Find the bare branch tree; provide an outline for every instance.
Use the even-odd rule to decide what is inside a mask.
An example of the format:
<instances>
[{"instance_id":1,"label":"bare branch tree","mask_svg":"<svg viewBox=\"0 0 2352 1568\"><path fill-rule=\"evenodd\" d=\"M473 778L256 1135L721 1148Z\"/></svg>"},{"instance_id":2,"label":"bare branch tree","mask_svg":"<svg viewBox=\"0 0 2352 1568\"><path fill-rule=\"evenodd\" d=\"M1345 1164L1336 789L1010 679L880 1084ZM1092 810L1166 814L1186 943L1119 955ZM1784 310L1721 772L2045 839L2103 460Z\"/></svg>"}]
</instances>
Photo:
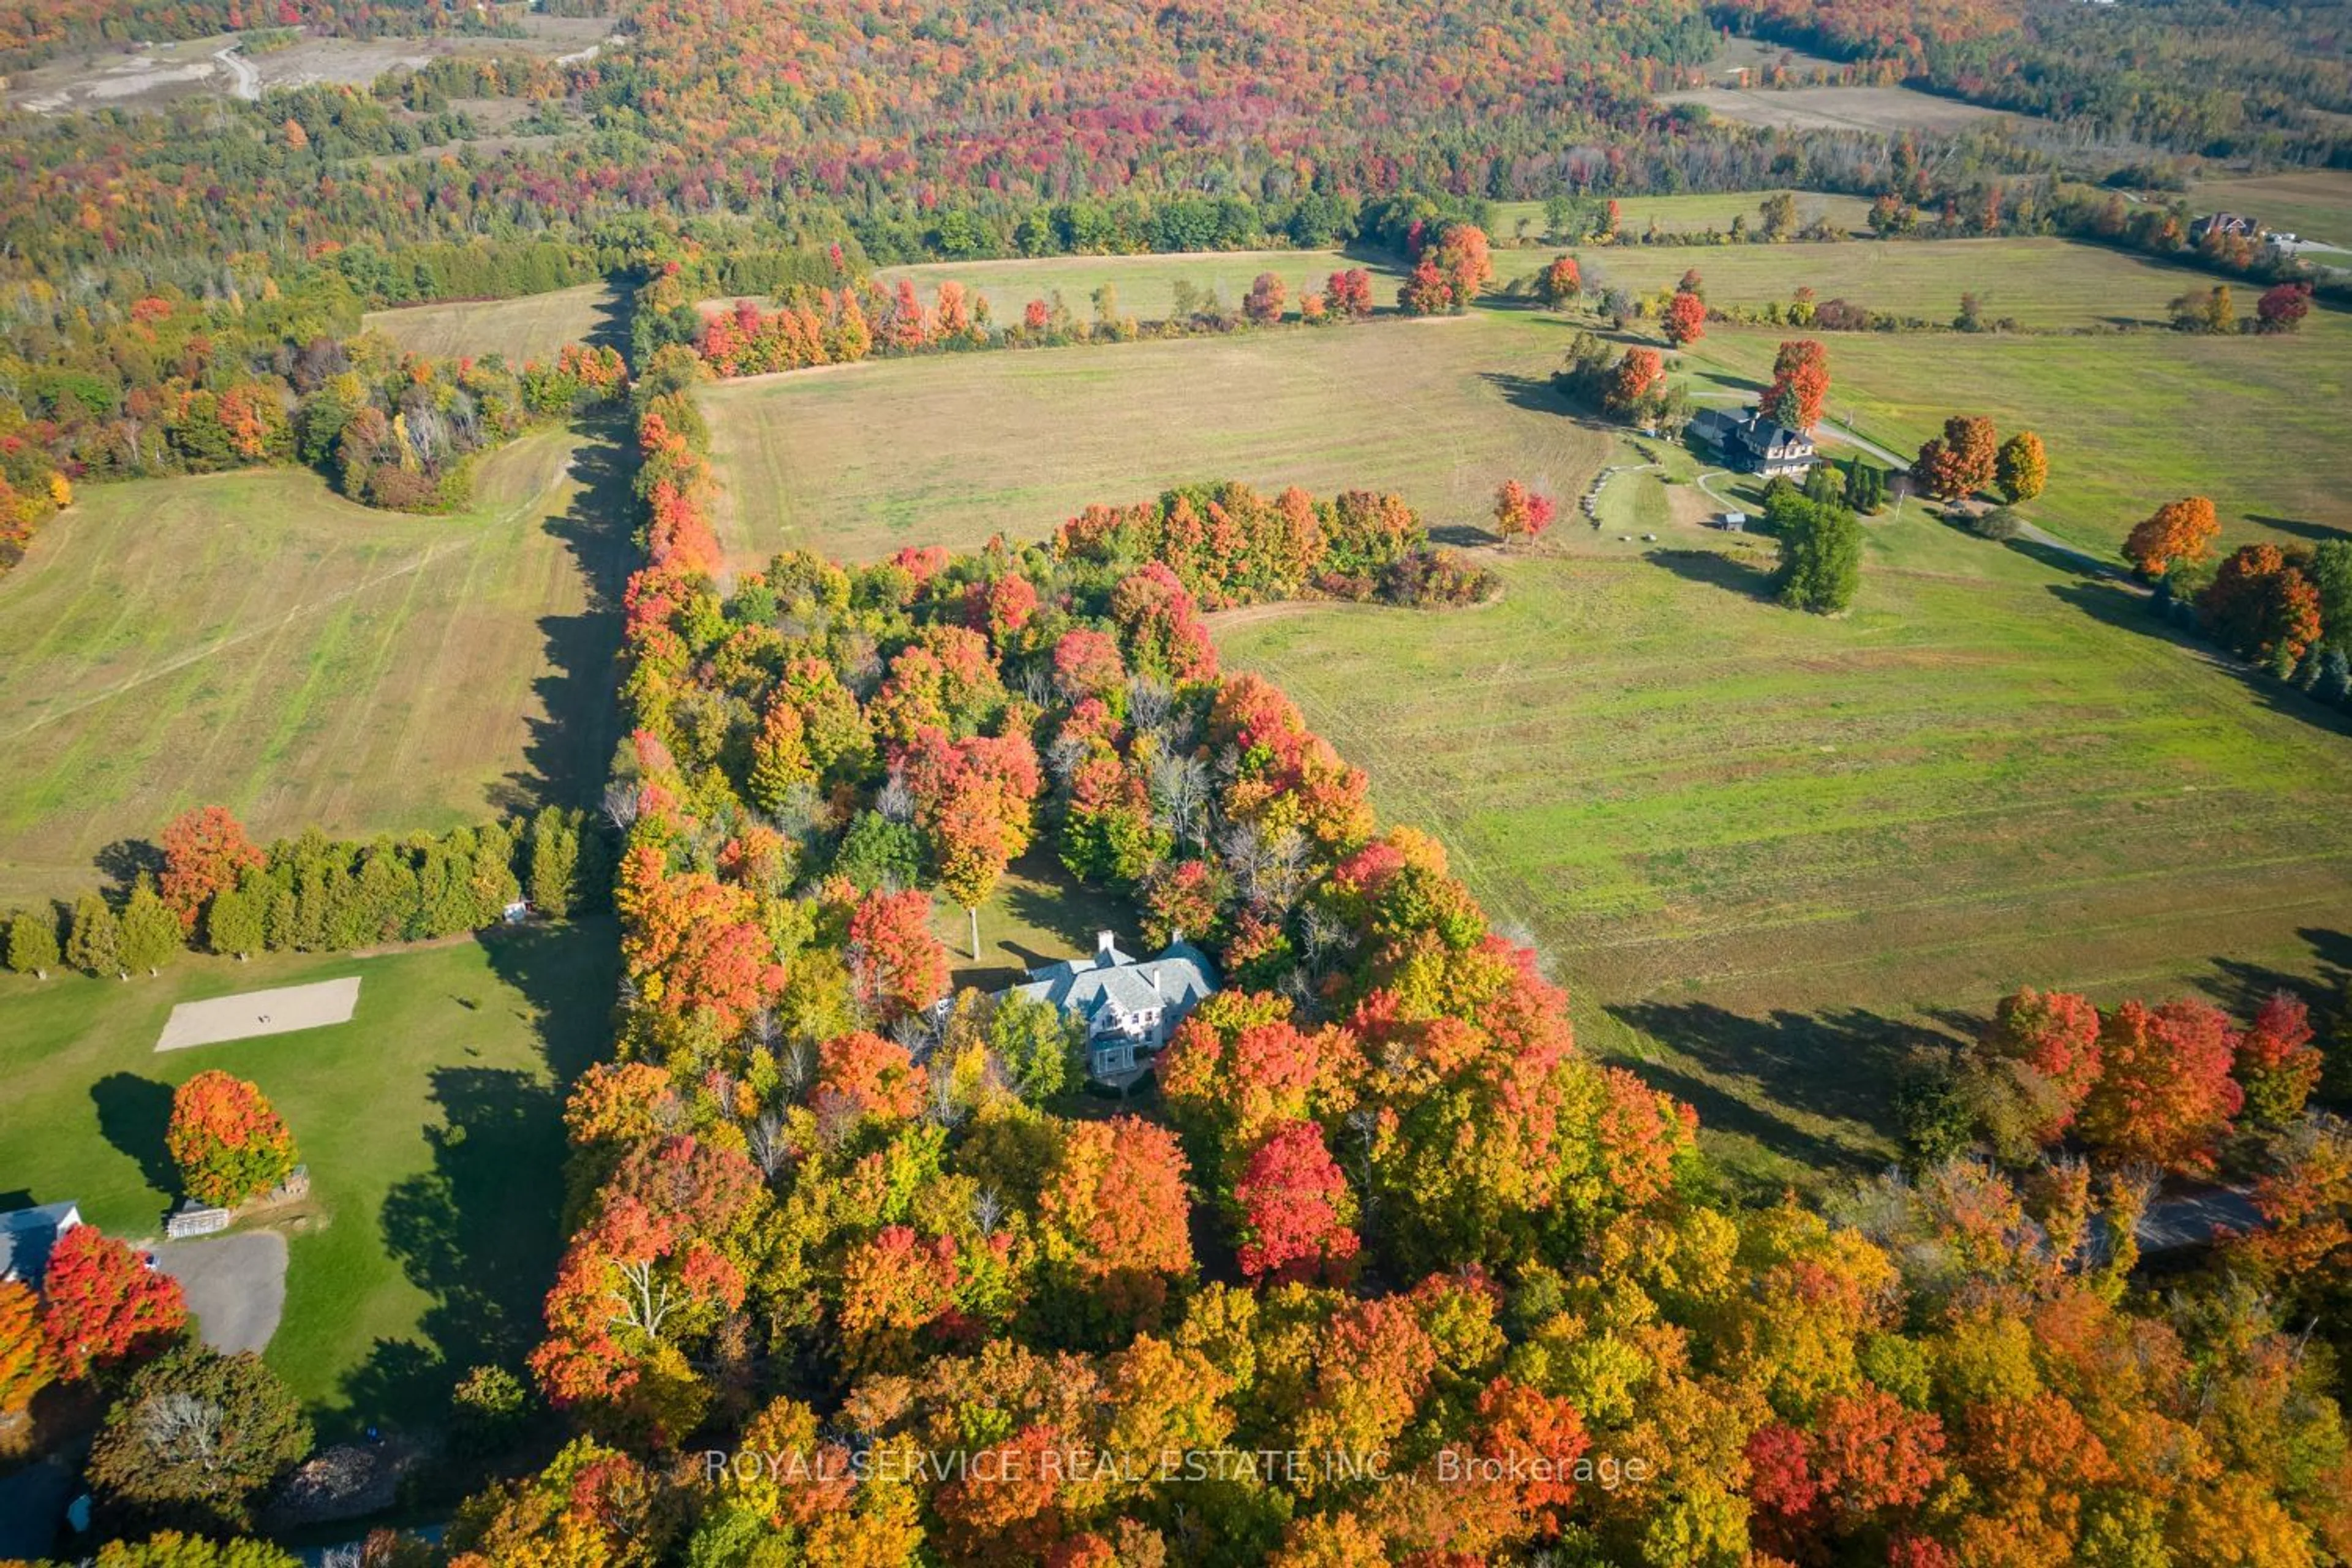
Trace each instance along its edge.
<instances>
[{"instance_id":1,"label":"bare branch tree","mask_svg":"<svg viewBox=\"0 0 2352 1568\"><path fill-rule=\"evenodd\" d=\"M894 823L909 824L914 820L915 802L912 791L898 768L893 767L884 786L877 795L876 810L886 819Z\"/></svg>"},{"instance_id":2,"label":"bare branch tree","mask_svg":"<svg viewBox=\"0 0 2352 1568\"><path fill-rule=\"evenodd\" d=\"M982 1187L974 1195L971 1205L972 1221L984 1237L993 1237L1005 1214L1005 1205L994 1187Z\"/></svg>"},{"instance_id":3,"label":"bare branch tree","mask_svg":"<svg viewBox=\"0 0 2352 1568\"><path fill-rule=\"evenodd\" d=\"M602 802L604 815L616 832L625 836L634 825L639 813L639 792L634 785L625 781L615 781L606 784Z\"/></svg>"},{"instance_id":4,"label":"bare branch tree","mask_svg":"<svg viewBox=\"0 0 2352 1568\"><path fill-rule=\"evenodd\" d=\"M782 1118L772 1110L760 1117L747 1133L747 1146L749 1154L764 1176L772 1180L789 1161L791 1151Z\"/></svg>"},{"instance_id":5,"label":"bare branch tree","mask_svg":"<svg viewBox=\"0 0 2352 1568\"><path fill-rule=\"evenodd\" d=\"M608 1325L614 1328L634 1328L650 1340L657 1340L664 1322L679 1304L665 1281L655 1279L651 1260L626 1263L617 1266L624 1283L605 1294L615 1305Z\"/></svg>"}]
</instances>

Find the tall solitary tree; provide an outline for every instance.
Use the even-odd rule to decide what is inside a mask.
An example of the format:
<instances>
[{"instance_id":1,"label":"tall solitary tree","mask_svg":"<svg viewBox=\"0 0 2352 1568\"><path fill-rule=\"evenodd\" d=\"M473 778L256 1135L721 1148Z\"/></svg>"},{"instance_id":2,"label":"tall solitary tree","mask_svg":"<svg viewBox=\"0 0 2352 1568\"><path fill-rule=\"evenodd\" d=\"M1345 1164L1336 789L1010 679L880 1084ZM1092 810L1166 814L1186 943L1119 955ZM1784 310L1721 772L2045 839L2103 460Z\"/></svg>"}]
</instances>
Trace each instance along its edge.
<instances>
[{"instance_id":1,"label":"tall solitary tree","mask_svg":"<svg viewBox=\"0 0 2352 1568\"><path fill-rule=\"evenodd\" d=\"M1816 340L1804 339L1781 342L1776 355L1773 379L1761 402L1762 412L1780 424L1797 430L1810 430L1821 421L1831 384L1826 348Z\"/></svg>"},{"instance_id":2,"label":"tall solitary tree","mask_svg":"<svg viewBox=\"0 0 2352 1568\"><path fill-rule=\"evenodd\" d=\"M1862 537L1860 522L1843 507L1816 502L1798 494L1776 498L1769 512L1779 541L1780 563L1776 584L1781 604L1817 614L1835 614L1849 607L1859 587Z\"/></svg>"},{"instance_id":3,"label":"tall solitary tree","mask_svg":"<svg viewBox=\"0 0 2352 1568\"><path fill-rule=\"evenodd\" d=\"M268 1191L289 1173L296 1161L294 1140L257 1087L217 1068L196 1074L175 1091L165 1141L188 1195L204 1204L231 1206Z\"/></svg>"},{"instance_id":4,"label":"tall solitary tree","mask_svg":"<svg viewBox=\"0 0 2352 1568\"><path fill-rule=\"evenodd\" d=\"M1679 347L1699 341L1705 334L1706 306L1696 292L1678 289L1669 300L1664 317L1664 333L1670 344Z\"/></svg>"}]
</instances>

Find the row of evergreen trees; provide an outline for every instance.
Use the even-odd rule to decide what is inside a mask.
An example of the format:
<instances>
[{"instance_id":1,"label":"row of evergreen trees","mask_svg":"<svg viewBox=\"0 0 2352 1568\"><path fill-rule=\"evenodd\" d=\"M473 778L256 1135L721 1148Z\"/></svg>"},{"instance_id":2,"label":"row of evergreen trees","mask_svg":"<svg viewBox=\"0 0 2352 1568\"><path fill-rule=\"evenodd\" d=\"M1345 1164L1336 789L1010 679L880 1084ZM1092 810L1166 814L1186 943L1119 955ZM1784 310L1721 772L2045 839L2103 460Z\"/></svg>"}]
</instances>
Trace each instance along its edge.
<instances>
[{"instance_id":1,"label":"row of evergreen trees","mask_svg":"<svg viewBox=\"0 0 2352 1568\"><path fill-rule=\"evenodd\" d=\"M142 871L120 903L93 889L63 912L54 903L18 912L7 921L5 962L17 973L43 976L60 964L93 975L152 973L187 945L241 959L259 952L343 952L372 945L457 935L495 924L524 893L540 914L559 919L596 907L610 884L609 853L600 830L579 811L550 806L525 823L493 822L441 835L360 842L332 840L316 829L272 845L264 862L205 901L191 926L160 897L152 875Z\"/></svg>"}]
</instances>

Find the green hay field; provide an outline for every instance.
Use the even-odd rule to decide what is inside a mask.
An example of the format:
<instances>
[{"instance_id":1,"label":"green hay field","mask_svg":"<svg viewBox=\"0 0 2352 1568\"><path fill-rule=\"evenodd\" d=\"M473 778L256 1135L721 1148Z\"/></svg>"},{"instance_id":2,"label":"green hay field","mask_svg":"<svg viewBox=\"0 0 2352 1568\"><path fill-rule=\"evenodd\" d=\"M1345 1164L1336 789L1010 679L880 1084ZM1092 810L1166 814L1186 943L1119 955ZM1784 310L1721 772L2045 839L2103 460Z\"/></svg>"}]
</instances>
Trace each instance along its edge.
<instances>
[{"instance_id":1,"label":"green hay field","mask_svg":"<svg viewBox=\"0 0 2352 1568\"><path fill-rule=\"evenodd\" d=\"M604 472L604 446L553 432L526 438L484 463L474 511L451 518L412 518L362 509L332 495L313 474L285 470L89 487L0 584L0 906L37 896L68 896L100 881L92 859L115 841L151 839L173 815L194 805L227 804L260 838L314 826L343 835L448 827L535 801L593 789L615 733L611 662L619 635L612 604L630 559L625 486Z\"/></svg>"},{"instance_id":2,"label":"green hay field","mask_svg":"<svg viewBox=\"0 0 2352 1568\"><path fill-rule=\"evenodd\" d=\"M1000 530L1015 538L1040 538L1088 503L1143 500L1175 483L1229 477L1272 488L1296 483L1322 494L1349 487L1400 490L1437 524L1474 523L1486 513L1498 478L1514 473L1569 494L1598 466L1605 439L1555 412L1540 383L1564 352L1571 328L1531 312L1478 312L1461 318L1244 333L1224 338L911 358L716 385L700 393L721 475L720 534L737 563L759 563L782 547L815 547L850 559L871 559L908 544L975 545Z\"/></svg>"},{"instance_id":3,"label":"green hay field","mask_svg":"<svg viewBox=\"0 0 2352 1568\"><path fill-rule=\"evenodd\" d=\"M1822 1168L1864 1169L1893 1154L1892 1069L1901 1051L2021 983L2158 991L2311 969L2315 932L2340 930L2352 901L2352 830L2336 809L2352 757L2343 722L2152 631L2134 596L1928 522L1916 510L1874 526L1861 602L1838 620L1791 615L1761 598L1763 549L1746 564L1686 527L1602 559L1532 556L1510 562L1501 605L1439 616L1332 606L1240 614L1219 632L1226 660L1276 679L1341 751L1368 768L1384 817L1434 826L1492 914L1530 933L1580 999L1588 1046L1649 1063L1659 1082L1693 1100L1738 1166L1768 1184Z\"/></svg>"},{"instance_id":4,"label":"green hay field","mask_svg":"<svg viewBox=\"0 0 2352 1568\"><path fill-rule=\"evenodd\" d=\"M440 358L503 356L517 366L532 360L551 363L565 342L600 341L611 333L620 305L608 284L593 283L564 289L508 300L416 306L370 312L363 319L364 327L385 333L404 351Z\"/></svg>"},{"instance_id":5,"label":"green hay field","mask_svg":"<svg viewBox=\"0 0 2352 1568\"><path fill-rule=\"evenodd\" d=\"M1654 220L1662 231L1696 234L1712 228L1727 234L1735 217L1744 216L1751 230L1759 226L1759 204L1774 191L1621 197L1619 201L1621 234L1638 240ZM1871 204L1864 198L1838 194L1796 190L1798 219L1801 228L1820 216L1850 232L1864 231ZM1528 222L1528 244L1541 241L1544 205L1540 200L1495 203L1493 233L1498 244L1518 238L1520 222Z\"/></svg>"},{"instance_id":6,"label":"green hay field","mask_svg":"<svg viewBox=\"0 0 2352 1568\"><path fill-rule=\"evenodd\" d=\"M257 1082L287 1121L313 1180L310 1200L269 1221L289 1236L286 1313L266 1355L320 1418L325 1440L348 1439L367 1424L415 1427L446 1421L448 1388L472 1365L496 1361L515 1368L539 1332L538 1310L560 1252L564 1087L601 1049L617 970L614 930L605 921L524 930L366 958L279 955L244 964L189 956L152 980L0 977L0 1068L11 1084L8 1116L0 1120L0 1184L24 1202L76 1201L86 1220L129 1240L153 1237L178 1193L163 1139L173 1086L214 1067ZM333 1027L157 1055L152 1045L175 1003L357 974L362 984L353 1020Z\"/></svg>"},{"instance_id":7,"label":"green hay field","mask_svg":"<svg viewBox=\"0 0 2352 1568\"><path fill-rule=\"evenodd\" d=\"M1587 287L1621 286L1643 294L1674 287L1689 268L1700 271L1710 305L1758 306L1788 302L1798 287L1811 287L1820 302L1837 300L1941 326L1958 316L1963 292L1976 292L1987 321L2008 317L2031 329L2085 330L2168 321L2168 301L2212 279L2194 269L2057 239L1864 241L1707 247L1628 247L1572 248L1586 274ZM1521 250L1496 253L1498 284L1541 270L1554 252Z\"/></svg>"}]
</instances>

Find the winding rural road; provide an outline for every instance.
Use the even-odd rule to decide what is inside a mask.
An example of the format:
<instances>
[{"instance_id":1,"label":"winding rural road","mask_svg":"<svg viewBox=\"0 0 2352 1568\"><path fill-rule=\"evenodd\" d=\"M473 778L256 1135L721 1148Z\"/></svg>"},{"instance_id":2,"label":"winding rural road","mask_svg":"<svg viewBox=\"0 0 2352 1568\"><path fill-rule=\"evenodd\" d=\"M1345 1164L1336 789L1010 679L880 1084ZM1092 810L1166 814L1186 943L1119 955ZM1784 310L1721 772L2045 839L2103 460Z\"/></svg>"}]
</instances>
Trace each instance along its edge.
<instances>
[{"instance_id":1,"label":"winding rural road","mask_svg":"<svg viewBox=\"0 0 2352 1568\"><path fill-rule=\"evenodd\" d=\"M236 53L240 46L233 44L215 52L214 58L224 65L233 77L232 93L236 99L257 103L261 96L261 78L258 69Z\"/></svg>"}]
</instances>

